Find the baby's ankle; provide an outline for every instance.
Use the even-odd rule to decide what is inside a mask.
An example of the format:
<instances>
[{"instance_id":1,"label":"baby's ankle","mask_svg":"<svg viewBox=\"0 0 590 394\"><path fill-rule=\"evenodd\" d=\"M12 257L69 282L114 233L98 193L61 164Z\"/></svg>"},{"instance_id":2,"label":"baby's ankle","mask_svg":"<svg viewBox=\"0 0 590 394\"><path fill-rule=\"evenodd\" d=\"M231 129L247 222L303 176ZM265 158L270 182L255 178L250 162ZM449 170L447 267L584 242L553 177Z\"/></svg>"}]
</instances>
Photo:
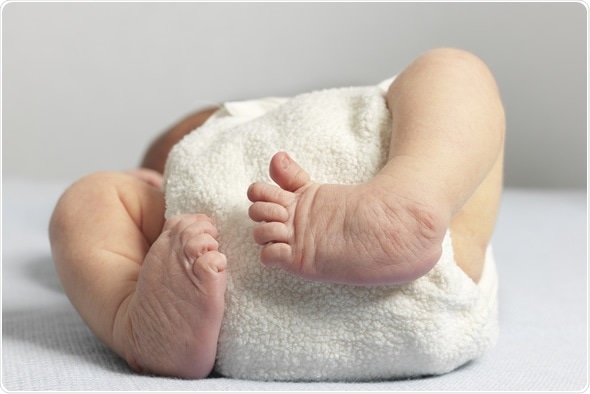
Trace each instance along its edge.
<instances>
[{"instance_id":1,"label":"baby's ankle","mask_svg":"<svg viewBox=\"0 0 590 394\"><path fill-rule=\"evenodd\" d=\"M408 200L417 204L432 217L434 222L441 225L436 228L444 227L444 232L448 227L452 216L453 208L447 192L444 187L440 186L432 176L421 170L420 162L409 158L402 157L390 160L376 176L370 181L388 190L394 195Z\"/></svg>"},{"instance_id":2,"label":"baby's ankle","mask_svg":"<svg viewBox=\"0 0 590 394\"><path fill-rule=\"evenodd\" d=\"M419 187L399 178L388 177L381 174L371 181L374 187L373 196L382 201L384 212L390 212L386 219L390 221L393 230L391 238L395 250L400 251L400 257L407 262L405 270L398 272L394 282L400 283L412 281L428 273L439 260L442 254L442 244L450 223L450 209L440 202L425 188Z\"/></svg>"}]
</instances>

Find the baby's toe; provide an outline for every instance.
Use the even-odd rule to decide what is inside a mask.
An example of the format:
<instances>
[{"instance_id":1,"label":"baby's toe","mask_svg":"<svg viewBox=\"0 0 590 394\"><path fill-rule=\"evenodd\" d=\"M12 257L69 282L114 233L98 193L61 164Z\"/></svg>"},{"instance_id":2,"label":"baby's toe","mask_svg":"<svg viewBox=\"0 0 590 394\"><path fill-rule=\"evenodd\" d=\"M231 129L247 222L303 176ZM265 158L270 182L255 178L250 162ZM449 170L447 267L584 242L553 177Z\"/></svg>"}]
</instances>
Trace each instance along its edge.
<instances>
[{"instance_id":1,"label":"baby's toe","mask_svg":"<svg viewBox=\"0 0 590 394\"><path fill-rule=\"evenodd\" d=\"M218 250L218 242L209 234L205 233L201 233L187 240L184 245L184 254L189 260L193 260L198 258L210 251L214 251Z\"/></svg>"},{"instance_id":2,"label":"baby's toe","mask_svg":"<svg viewBox=\"0 0 590 394\"><path fill-rule=\"evenodd\" d=\"M227 265L227 261L226 256L222 253L218 251L211 251L206 253L199 257L193 266L193 273L198 276L202 278L204 274L208 274L212 273L215 274L226 271Z\"/></svg>"},{"instance_id":3,"label":"baby's toe","mask_svg":"<svg viewBox=\"0 0 590 394\"><path fill-rule=\"evenodd\" d=\"M215 237L217 236L217 231L211 219L205 215L201 214L183 214L170 217L166 221L163 228L163 232L170 231L171 235L174 236L182 235L186 232L188 233L183 237L199 234L197 233L205 232L210 234Z\"/></svg>"},{"instance_id":4,"label":"baby's toe","mask_svg":"<svg viewBox=\"0 0 590 394\"><path fill-rule=\"evenodd\" d=\"M292 253L292 249L290 245L285 243L274 243L264 246L261 251L260 259L263 264L269 266L280 266L286 268L292 265L293 260Z\"/></svg>"},{"instance_id":5,"label":"baby's toe","mask_svg":"<svg viewBox=\"0 0 590 394\"><path fill-rule=\"evenodd\" d=\"M294 202L294 197L293 193L286 191L274 185L261 182L251 184L246 194L251 202L257 202L259 201L275 203L283 206L287 206Z\"/></svg>"},{"instance_id":6,"label":"baby's toe","mask_svg":"<svg viewBox=\"0 0 590 394\"><path fill-rule=\"evenodd\" d=\"M271 242L280 242L284 243L288 242L289 238L289 232L288 228L284 223L276 222L272 222L268 223L260 224L254 227L253 234L255 242L260 245L264 245Z\"/></svg>"},{"instance_id":7,"label":"baby's toe","mask_svg":"<svg viewBox=\"0 0 590 394\"><path fill-rule=\"evenodd\" d=\"M283 189L294 192L307 184L310 180L309 174L285 152L279 152L273 156L269 167L269 171L272 179Z\"/></svg>"},{"instance_id":8,"label":"baby's toe","mask_svg":"<svg viewBox=\"0 0 590 394\"><path fill-rule=\"evenodd\" d=\"M253 221L260 222L264 221L267 222L283 222L287 221L289 215L287 209L283 206L278 204L266 202L258 201L251 205L249 209L249 216Z\"/></svg>"},{"instance_id":9,"label":"baby's toe","mask_svg":"<svg viewBox=\"0 0 590 394\"><path fill-rule=\"evenodd\" d=\"M194 263L192 267L192 281L204 296L210 299L211 306L222 299L225 287L226 276L225 271L227 267L227 263L226 256L218 251L210 251L199 257Z\"/></svg>"}]
</instances>

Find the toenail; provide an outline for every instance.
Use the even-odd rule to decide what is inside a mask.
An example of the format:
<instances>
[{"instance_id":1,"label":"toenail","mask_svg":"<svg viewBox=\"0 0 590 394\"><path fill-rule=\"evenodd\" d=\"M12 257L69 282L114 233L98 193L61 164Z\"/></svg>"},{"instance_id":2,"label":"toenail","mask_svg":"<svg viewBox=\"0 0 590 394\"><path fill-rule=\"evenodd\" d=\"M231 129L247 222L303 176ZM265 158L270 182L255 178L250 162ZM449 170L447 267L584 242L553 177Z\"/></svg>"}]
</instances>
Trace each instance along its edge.
<instances>
[{"instance_id":1,"label":"toenail","mask_svg":"<svg viewBox=\"0 0 590 394\"><path fill-rule=\"evenodd\" d=\"M287 154L284 154L282 159L281 162L282 168L285 170L289 168L290 162L289 158Z\"/></svg>"}]
</instances>

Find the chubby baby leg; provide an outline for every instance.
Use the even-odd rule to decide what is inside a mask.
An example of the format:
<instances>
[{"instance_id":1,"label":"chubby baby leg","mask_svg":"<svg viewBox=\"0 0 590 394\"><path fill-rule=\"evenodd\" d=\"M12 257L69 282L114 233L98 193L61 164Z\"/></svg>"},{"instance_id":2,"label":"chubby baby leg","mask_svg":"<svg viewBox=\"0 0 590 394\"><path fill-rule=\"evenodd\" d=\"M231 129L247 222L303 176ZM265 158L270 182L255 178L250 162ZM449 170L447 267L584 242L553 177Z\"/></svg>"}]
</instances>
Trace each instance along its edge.
<instances>
[{"instance_id":1,"label":"chubby baby leg","mask_svg":"<svg viewBox=\"0 0 590 394\"><path fill-rule=\"evenodd\" d=\"M261 223L254 229L254 239L262 246L261 259L264 264L280 266L289 272L314 280L365 285L399 283L414 280L429 271L439 259L444 236L450 227L459 266L477 283L483 266L483 257L495 224L502 187L502 166L505 129L503 107L495 81L490 71L480 59L466 52L453 49L441 49L428 52L414 62L396 78L388 90L386 101L392 117L391 141L388 161L374 178L362 184L352 185L314 184L306 172L284 153L275 154L270 164L270 175L279 186L262 183L254 183L247 192L251 201L250 218Z\"/></svg>"},{"instance_id":2,"label":"chubby baby leg","mask_svg":"<svg viewBox=\"0 0 590 394\"><path fill-rule=\"evenodd\" d=\"M207 376L212 369L215 359L217 338L223 312L223 295L225 288L225 256L217 251L217 232L210 219L203 215L183 215L164 220L164 196L159 190L132 176L120 173L97 173L84 178L70 187L58 202L50 223L50 237L55 263L63 286L74 307L99 339L121 356L137 371L190 378Z\"/></svg>"}]
</instances>

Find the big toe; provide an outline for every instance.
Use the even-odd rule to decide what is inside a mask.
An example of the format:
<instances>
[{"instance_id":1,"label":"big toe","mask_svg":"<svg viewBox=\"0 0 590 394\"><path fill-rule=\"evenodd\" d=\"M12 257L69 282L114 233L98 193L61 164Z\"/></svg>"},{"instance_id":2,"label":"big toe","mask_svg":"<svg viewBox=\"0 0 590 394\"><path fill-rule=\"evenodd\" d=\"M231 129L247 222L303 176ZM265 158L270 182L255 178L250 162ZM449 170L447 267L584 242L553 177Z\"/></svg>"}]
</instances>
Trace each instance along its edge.
<instances>
[{"instance_id":1,"label":"big toe","mask_svg":"<svg viewBox=\"0 0 590 394\"><path fill-rule=\"evenodd\" d=\"M198 258L194 263L192 267L192 274L191 279L196 286L207 299L207 303L216 308L221 305L226 284L226 276L225 271L227 267L227 261L226 256L218 251L209 251Z\"/></svg>"},{"instance_id":2,"label":"big toe","mask_svg":"<svg viewBox=\"0 0 590 394\"><path fill-rule=\"evenodd\" d=\"M310 181L310 177L308 173L285 152L276 153L271 160L269 169L271 178L282 188L289 191L294 192Z\"/></svg>"}]
</instances>

